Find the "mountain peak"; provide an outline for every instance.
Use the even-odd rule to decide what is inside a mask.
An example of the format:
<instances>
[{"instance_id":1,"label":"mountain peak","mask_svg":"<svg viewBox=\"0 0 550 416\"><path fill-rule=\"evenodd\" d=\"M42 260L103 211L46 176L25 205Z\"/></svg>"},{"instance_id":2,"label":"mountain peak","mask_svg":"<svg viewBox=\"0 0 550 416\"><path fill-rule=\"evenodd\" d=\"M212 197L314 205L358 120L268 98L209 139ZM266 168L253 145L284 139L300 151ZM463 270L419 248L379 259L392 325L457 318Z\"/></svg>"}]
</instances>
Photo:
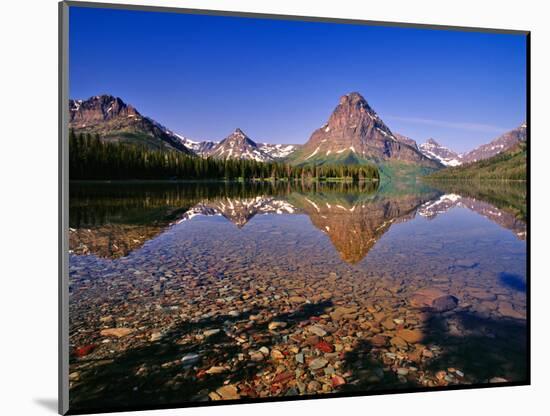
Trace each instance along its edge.
<instances>
[{"instance_id":1,"label":"mountain peak","mask_svg":"<svg viewBox=\"0 0 550 416\"><path fill-rule=\"evenodd\" d=\"M342 96L340 99L340 104L350 103L359 102L366 102L365 98L359 93L357 92L351 92Z\"/></svg>"},{"instance_id":2,"label":"mountain peak","mask_svg":"<svg viewBox=\"0 0 550 416\"><path fill-rule=\"evenodd\" d=\"M153 149L175 149L187 154L191 153L177 136L155 121L147 117L142 116L133 106L124 102L121 98L106 94L91 97L85 100L69 100L69 109L70 113L69 124L70 128L78 132L99 134L102 140L120 143L134 144Z\"/></svg>"},{"instance_id":3,"label":"mountain peak","mask_svg":"<svg viewBox=\"0 0 550 416\"><path fill-rule=\"evenodd\" d=\"M433 138L429 138L426 142L426 144L430 144L436 146L440 146L440 144L434 139Z\"/></svg>"},{"instance_id":4,"label":"mountain peak","mask_svg":"<svg viewBox=\"0 0 550 416\"><path fill-rule=\"evenodd\" d=\"M350 163L349 160L359 161L363 159L377 162L383 160L391 159L420 164L424 166L439 167L438 163L422 155L416 148L398 141L396 137L371 107L359 92L351 92L341 97L338 104L330 116L327 123L315 131L297 156L297 163L324 163L329 160L338 163Z\"/></svg>"},{"instance_id":5,"label":"mountain peak","mask_svg":"<svg viewBox=\"0 0 550 416\"><path fill-rule=\"evenodd\" d=\"M122 117L128 117L141 118L141 116L134 107L125 103L121 98L106 94L93 96L85 100L69 100L69 106L71 118L70 121L77 124L72 127L83 127L92 123L96 123Z\"/></svg>"},{"instance_id":6,"label":"mountain peak","mask_svg":"<svg viewBox=\"0 0 550 416\"><path fill-rule=\"evenodd\" d=\"M207 154L210 157L227 160L228 159L254 160L264 162L274 160L271 156L261 150L256 143L245 134L240 128L236 128L235 131L213 147Z\"/></svg>"},{"instance_id":7,"label":"mountain peak","mask_svg":"<svg viewBox=\"0 0 550 416\"><path fill-rule=\"evenodd\" d=\"M365 112L377 118L375 111L371 108L366 100L360 93L356 92L351 92L341 97L338 105L334 112L336 113L340 107L341 111L344 109L351 112Z\"/></svg>"},{"instance_id":8,"label":"mountain peak","mask_svg":"<svg viewBox=\"0 0 550 416\"><path fill-rule=\"evenodd\" d=\"M257 144L246 135L240 128L236 128L232 133L223 140L223 142L230 142L245 143L253 147L257 147Z\"/></svg>"}]
</instances>

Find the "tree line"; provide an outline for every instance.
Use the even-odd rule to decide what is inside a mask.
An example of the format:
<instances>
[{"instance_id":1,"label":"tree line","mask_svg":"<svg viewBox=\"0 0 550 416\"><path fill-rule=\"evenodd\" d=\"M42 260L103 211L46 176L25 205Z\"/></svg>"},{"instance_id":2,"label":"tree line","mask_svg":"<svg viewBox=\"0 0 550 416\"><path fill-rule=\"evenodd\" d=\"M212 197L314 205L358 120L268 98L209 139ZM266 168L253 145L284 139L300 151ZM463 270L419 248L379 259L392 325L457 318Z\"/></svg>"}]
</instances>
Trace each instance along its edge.
<instances>
[{"instance_id":1,"label":"tree line","mask_svg":"<svg viewBox=\"0 0 550 416\"><path fill-rule=\"evenodd\" d=\"M260 162L253 160L241 160L233 159L225 160L192 156L175 151L154 150L138 146L103 141L98 134L76 133L71 129L69 137L69 174L71 180L123 180L140 179L144 180L163 179L199 180L203 179L218 180L319 180L342 179L354 181L379 179L378 169L371 165L313 165L295 166L279 162Z\"/></svg>"}]
</instances>

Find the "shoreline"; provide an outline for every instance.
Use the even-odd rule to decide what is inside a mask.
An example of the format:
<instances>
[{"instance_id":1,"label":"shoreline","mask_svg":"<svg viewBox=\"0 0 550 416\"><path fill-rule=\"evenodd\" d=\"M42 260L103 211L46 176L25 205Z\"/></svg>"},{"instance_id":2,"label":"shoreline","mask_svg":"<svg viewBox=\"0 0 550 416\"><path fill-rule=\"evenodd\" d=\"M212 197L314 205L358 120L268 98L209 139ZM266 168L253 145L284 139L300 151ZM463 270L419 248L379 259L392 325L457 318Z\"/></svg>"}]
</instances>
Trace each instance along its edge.
<instances>
[{"instance_id":1,"label":"shoreline","mask_svg":"<svg viewBox=\"0 0 550 416\"><path fill-rule=\"evenodd\" d=\"M101 184L112 183L165 183L227 183L235 184L239 183L243 184L260 183L341 183L354 183L379 182L379 180L375 178L371 179L354 180L343 178L333 178L329 179L315 180L310 179L306 180L296 180L278 179L274 180L268 179L258 180L260 179L240 180L208 179L69 179L69 183L73 183L77 184L82 183L86 183L90 184L95 183Z\"/></svg>"}]
</instances>

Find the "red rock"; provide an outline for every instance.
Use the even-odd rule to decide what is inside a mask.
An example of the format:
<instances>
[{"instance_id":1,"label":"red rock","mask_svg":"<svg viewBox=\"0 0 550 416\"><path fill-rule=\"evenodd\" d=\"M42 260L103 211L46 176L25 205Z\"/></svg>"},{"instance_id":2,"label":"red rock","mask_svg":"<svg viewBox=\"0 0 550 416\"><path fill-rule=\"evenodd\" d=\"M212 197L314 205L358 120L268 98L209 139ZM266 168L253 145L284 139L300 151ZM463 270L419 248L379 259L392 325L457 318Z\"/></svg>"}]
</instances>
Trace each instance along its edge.
<instances>
[{"instance_id":1,"label":"red rock","mask_svg":"<svg viewBox=\"0 0 550 416\"><path fill-rule=\"evenodd\" d=\"M305 344L309 346L313 346L319 343L320 339L318 336L314 335L310 336L308 336L304 341Z\"/></svg>"},{"instance_id":2,"label":"red rock","mask_svg":"<svg viewBox=\"0 0 550 416\"><path fill-rule=\"evenodd\" d=\"M285 383L294 378L294 373L290 372L282 372L284 373L280 373L277 375L275 377L272 381L272 384L280 384Z\"/></svg>"},{"instance_id":3,"label":"red rock","mask_svg":"<svg viewBox=\"0 0 550 416\"><path fill-rule=\"evenodd\" d=\"M256 391L252 388L248 386L241 386L241 396L245 396L255 398L253 397L257 397Z\"/></svg>"},{"instance_id":4,"label":"red rock","mask_svg":"<svg viewBox=\"0 0 550 416\"><path fill-rule=\"evenodd\" d=\"M346 382L344 378L338 375L334 375L331 380L333 388L346 384Z\"/></svg>"},{"instance_id":5,"label":"red rock","mask_svg":"<svg viewBox=\"0 0 550 416\"><path fill-rule=\"evenodd\" d=\"M75 355L80 358L85 356L89 354L94 351L97 347L97 345L95 344L90 344L88 345L82 346L75 349Z\"/></svg>"},{"instance_id":6,"label":"red rock","mask_svg":"<svg viewBox=\"0 0 550 416\"><path fill-rule=\"evenodd\" d=\"M328 343L325 341L321 341L315 345L315 348L325 353L332 353L334 350L333 346Z\"/></svg>"},{"instance_id":7,"label":"red rock","mask_svg":"<svg viewBox=\"0 0 550 416\"><path fill-rule=\"evenodd\" d=\"M375 335L371 340L372 345L376 347L383 347L387 345L388 339L386 336L379 335Z\"/></svg>"}]
</instances>

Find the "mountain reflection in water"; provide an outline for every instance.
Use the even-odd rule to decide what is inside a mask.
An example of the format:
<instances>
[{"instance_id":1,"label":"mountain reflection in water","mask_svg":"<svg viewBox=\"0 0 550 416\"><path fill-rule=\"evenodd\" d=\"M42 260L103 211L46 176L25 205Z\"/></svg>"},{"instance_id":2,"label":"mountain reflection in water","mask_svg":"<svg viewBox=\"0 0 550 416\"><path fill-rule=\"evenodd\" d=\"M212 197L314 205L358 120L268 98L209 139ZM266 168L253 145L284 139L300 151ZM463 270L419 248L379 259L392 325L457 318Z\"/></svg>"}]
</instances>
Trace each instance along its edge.
<instances>
[{"instance_id":1,"label":"mountain reflection in water","mask_svg":"<svg viewBox=\"0 0 550 416\"><path fill-rule=\"evenodd\" d=\"M512 210L502 208L472 196L464 196L421 185L405 191L393 186L379 190L374 182L354 183L273 184L267 183L245 184L234 183L148 184L142 183L120 184L71 184L69 241L71 253L80 255L93 254L99 257L114 258L124 257L173 226L190 220L197 216L222 216L239 228L243 227L257 215L307 215L315 227L327 235L343 261L353 264L361 261L380 238L394 224L413 220L417 214L431 220L455 207L465 207L512 231L521 239L526 238L526 223Z\"/></svg>"}]
</instances>

